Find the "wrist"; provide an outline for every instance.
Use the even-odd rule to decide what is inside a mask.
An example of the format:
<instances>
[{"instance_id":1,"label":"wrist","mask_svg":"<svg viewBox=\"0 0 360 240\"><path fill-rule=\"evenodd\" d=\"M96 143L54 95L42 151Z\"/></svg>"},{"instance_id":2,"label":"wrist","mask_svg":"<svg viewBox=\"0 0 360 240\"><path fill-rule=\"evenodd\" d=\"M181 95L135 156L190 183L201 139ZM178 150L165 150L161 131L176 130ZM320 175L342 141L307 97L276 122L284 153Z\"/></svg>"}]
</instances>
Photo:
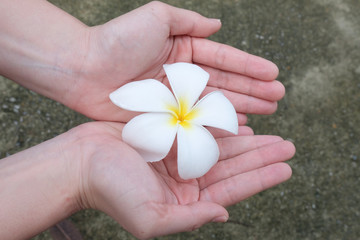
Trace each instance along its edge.
<instances>
[{"instance_id":1,"label":"wrist","mask_svg":"<svg viewBox=\"0 0 360 240\"><path fill-rule=\"evenodd\" d=\"M93 129L88 126L92 123L85 123L70 130L63 134L63 140L61 146L63 158L64 174L68 175L64 180L64 184L70 186L68 189L69 199L71 199L72 205L71 209L74 212L85 209L94 208L93 197L91 193L90 183L89 182L91 178L91 174L89 174L90 168L90 159L95 153L96 149L96 140L92 141L92 136L97 135L93 133Z\"/></svg>"},{"instance_id":2,"label":"wrist","mask_svg":"<svg viewBox=\"0 0 360 240\"><path fill-rule=\"evenodd\" d=\"M86 52L82 50L86 45L88 27L75 18L46 1L40 0L27 1L15 0L0 1L0 22L0 29L2 36L0 39L0 74L19 83L27 88L60 102L66 104L68 96L71 96L72 88L76 83L76 74L74 70L82 68L77 66L83 61L83 57L79 54Z\"/></svg>"},{"instance_id":3,"label":"wrist","mask_svg":"<svg viewBox=\"0 0 360 240\"><path fill-rule=\"evenodd\" d=\"M0 202L2 213L7 218L0 218L0 228L5 230L0 232L0 239L7 239L11 238L20 239L24 239L39 233L79 210L77 185L78 162L73 158L74 154L69 145L68 137L64 134L24 151L13 155L0 161L0 174L1 178L0 185Z\"/></svg>"}]
</instances>

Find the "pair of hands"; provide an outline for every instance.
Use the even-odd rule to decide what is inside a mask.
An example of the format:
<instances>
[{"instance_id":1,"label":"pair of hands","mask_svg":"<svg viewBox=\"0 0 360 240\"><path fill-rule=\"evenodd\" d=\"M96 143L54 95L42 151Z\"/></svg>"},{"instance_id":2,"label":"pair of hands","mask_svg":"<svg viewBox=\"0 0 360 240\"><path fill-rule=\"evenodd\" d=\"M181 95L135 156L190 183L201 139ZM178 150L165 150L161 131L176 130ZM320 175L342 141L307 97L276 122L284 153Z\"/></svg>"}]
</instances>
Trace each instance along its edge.
<instances>
[{"instance_id":1,"label":"pair of hands","mask_svg":"<svg viewBox=\"0 0 360 240\"><path fill-rule=\"evenodd\" d=\"M195 229L210 221L225 222L229 215L224 207L233 204L286 180L291 176L291 168L283 162L294 156L295 148L291 143L275 136L255 136L251 129L244 126L239 127L239 136L231 136L223 132L212 129L220 148L221 155L218 163L204 177L187 181L182 180L177 176L176 155L173 151L162 161L148 164L131 148L120 140L122 125L135 115L120 109L111 103L108 96L110 92L131 81L153 78L168 84L162 65L166 63L180 62L191 62L200 66L210 73L210 79L204 94L219 88L233 104L237 112L240 126L246 123L246 114L271 114L277 109L277 101L284 96L284 86L274 79L278 76L278 69L274 64L266 60L243 52L234 48L204 39L220 29L221 21L205 18L194 12L172 7L159 2L153 2L104 24L84 30L78 46L77 58L71 57L67 59L68 77L74 81L62 102L71 108L91 118L107 122L92 122L77 127L66 133L73 144L69 162L80 158L77 176L82 176L79 180L77 195L79 208L96 208L112 216L126 229L139 238L145 238Z\"/></svg>"}]
</instances>

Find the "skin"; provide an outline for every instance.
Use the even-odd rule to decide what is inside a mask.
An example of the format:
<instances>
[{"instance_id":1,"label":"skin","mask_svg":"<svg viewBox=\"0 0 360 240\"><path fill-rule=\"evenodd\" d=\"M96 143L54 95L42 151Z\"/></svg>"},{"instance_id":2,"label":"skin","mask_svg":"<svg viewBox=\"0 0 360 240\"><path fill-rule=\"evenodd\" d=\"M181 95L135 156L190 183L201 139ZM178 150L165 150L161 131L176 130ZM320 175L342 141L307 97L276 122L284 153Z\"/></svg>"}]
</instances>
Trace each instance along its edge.
<instances>
[{"instance_id":1,"label":"skin","mask_svg":"<svg viewBox=\"0 0 360 240\"><path fill-rule=\"evenodd\" d=\"M228 219L228 213L224 207L229 206L286 180L291 176L291 168L284 162L295 154L295 145L276 136L255 136L249 127L244 126L247 113L270 114L276 110L277 102L284 96L284 87L276 79L278 70L274 63L225 45L204 39L219 30L221 23L217 20L205 18L194 12L176 8L159 2L153 2L99 26L89 27L47 2L40 0L0 0L0 73L26 87L62 103L79 112L98 121L84 124L43 143L0 161L0 204L1 208L0 231L0 239L24 239L35 235L77 211L87 208L98 209L110 215L126 229L140 239L192 230L212 221L223 222ZM185 181L178 177L176 164L176 153L174 149L163 161L148 164L130 147L121 140L121 132L125 122L134 115L118 108L109 101L108 94L129 81L153 78L168 84L161 65L178 61L193 62L204 68L211 76L205 93L219 88L232 102L238 114L240 128L238 136L232 136L220 130L210 129L218 142L221 154L219 162L202 178Z\"/></svg>"},{"instance_id":2,"label":"skin","mask_svg":"<svg viewBox=\"0 0 360 240\"><path fill-rule=\"evenodd\" d=\"M220 152L220 160L207 174L200 178L184 181L177 175L176 155L173 150L163 161L150 164L146 163L137 152L121 141L121 130L124 124L111 122L92 122L84 124L39 145L1 160L0 165L0 204L2 208L2 216L7 216L0 219L1 239L26 239L39 233L61 220L82 209L91 208L101 210L112 217L127 230L140 239L193 230L211 221L224 222L228 219L228 213L224 207L229 206L286 180L291 176L291 168L283 162L291 158L296 149L291 143L276 136L254 136L248 127L241 127L239 136L217 136Z\"/></svg>"},{"instance_id":3,"label":"skin","mask_svg":"<svg viewBox=\"0 0 360 240\"><path fill-rule=\"evenodd\" d=\"M130 81L152 78L168 83L162 67L163 64L183 61L198 64L211 74L211 78L204 93L218 89L222 90L236 108L241 125L246 122L246 114L271 114L277 109L277 103L284 95L285 91L283 85L275 80L278 74L278 69L275 64L262 58L248 54L232 47L204 39L220 29L221 21L214 19L209 19L190 11L169 6L159 2L153 2L121 16L103 25L93 27L89 27L47 2L40 0L23 1L19 0L10 1L2 0L0 4L8 8L0 24L1 34L7 36L0 40L0 55L0 73L30 89L53 99L93 119L126 122L135 115L118 108L109 101L108 94ZM35 28L28 25L45 25Z\"/></svg>"}]
</instances>

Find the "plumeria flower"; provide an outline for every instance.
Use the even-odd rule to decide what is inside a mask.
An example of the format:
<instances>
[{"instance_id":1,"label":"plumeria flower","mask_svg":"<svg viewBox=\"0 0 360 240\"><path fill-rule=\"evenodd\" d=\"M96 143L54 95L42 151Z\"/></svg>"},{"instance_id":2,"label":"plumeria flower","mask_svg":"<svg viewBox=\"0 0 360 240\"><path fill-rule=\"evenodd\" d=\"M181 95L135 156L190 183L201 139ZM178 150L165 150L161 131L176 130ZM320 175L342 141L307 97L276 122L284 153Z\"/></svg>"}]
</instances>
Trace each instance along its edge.
<instances>
[{"instance_id":1,"label":"plumeria flower","mask_svg":"<svg viewBox=\"0 0 360 240\"><path fill-rule=\"evenodd\" d=\"M176 63L163 66L173 92L158 80L150 79L128 83L110 94L111 101L116 105L127 110L141 112L146 112L130 120L123 129L122 135L123 141L133 147L146 161L151 162L162 160L169 152L177 135L177 163L179 176L184 180L201 177L219 160L219 150L215 139L204 126L208 126L223 129L235 134L238 132L238 126L237 115L233 106L227 98L219 91L212 92L197 101L208 82L209 74L197 65L186 63Z\"/></svg>"}]
</instances>

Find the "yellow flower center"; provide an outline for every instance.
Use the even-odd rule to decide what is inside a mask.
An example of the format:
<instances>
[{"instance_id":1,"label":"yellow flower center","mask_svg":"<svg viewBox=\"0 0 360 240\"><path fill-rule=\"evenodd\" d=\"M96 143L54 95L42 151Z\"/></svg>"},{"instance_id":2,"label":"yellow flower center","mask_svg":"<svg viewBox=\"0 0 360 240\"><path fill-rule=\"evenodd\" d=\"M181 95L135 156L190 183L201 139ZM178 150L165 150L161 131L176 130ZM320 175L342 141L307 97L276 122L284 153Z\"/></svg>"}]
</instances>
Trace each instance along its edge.
<instances>
[{"instance_id":1,"label":"yellow flower center","mask_svg":"<svg viewBox=\"0 0 360 240\"><path fill-rule=\"evenodd\" d=\"M190 110L186 101L182 99L179 99L179 106L169 106L168 108L173 114L173 116L170 121L172 125L175 125L179 123L179 124L185 128L189 128L191 125L189 121L195 117L197 113L194 109Z\"/></svg>"}]
</instances>

